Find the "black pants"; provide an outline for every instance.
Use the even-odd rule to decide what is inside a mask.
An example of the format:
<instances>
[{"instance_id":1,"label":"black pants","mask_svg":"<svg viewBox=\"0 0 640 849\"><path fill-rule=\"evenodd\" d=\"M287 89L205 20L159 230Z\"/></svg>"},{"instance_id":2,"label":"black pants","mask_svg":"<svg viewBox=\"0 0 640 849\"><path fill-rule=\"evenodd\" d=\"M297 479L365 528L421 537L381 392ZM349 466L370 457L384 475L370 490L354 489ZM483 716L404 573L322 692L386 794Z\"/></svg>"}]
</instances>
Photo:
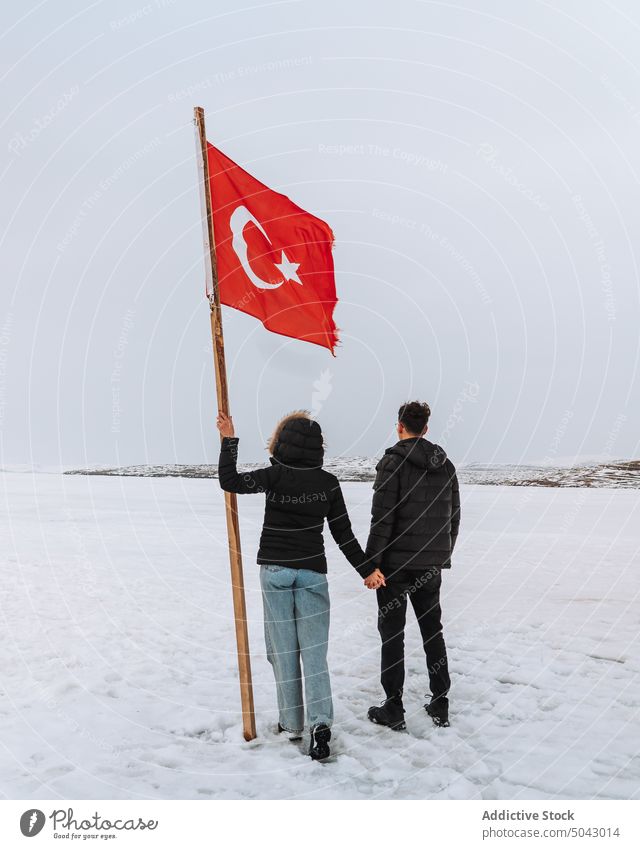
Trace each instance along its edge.
<instances>
[{"instance_id":1,"label":"black pants","mask_svg":"<svg viewBox=\"0 0 640 849\"><path fill-rule=\"evenodd\" d=\"M404 658L404 631L406 619L407 597L411 602L420 628L426 659L433 705L441 706L445 712L449 704L447 697L450 686L446 648L442 630L440 600L441 572L435 569L424 573L417 571L401 570L386 578L386 586L377 589L378 613L378 628L382 641L381 666L381 682L388 699L402 693L405 675Z\"/></svg>"}]
</instances>

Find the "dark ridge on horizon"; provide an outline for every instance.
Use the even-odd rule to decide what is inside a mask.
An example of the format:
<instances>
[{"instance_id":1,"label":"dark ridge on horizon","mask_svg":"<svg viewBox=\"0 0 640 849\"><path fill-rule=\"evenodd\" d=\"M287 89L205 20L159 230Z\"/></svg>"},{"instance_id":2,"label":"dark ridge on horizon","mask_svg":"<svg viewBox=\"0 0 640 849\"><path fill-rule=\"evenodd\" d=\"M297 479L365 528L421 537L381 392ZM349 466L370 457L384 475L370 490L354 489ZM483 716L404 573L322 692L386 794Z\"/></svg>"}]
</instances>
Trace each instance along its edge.
<instances>
[{"instance_id":1,"label":"dark ridge on horizon","mask_svg":"<svg viewBox=\"0 0 640 849\"><path fill-rule=\"evenodd\" d=\"M640 459L560 467L525 465L495 465L473 464L457 467L461 482L469 484L551 487L622 488L640 489ZM72 475L122 476L164 478L172 477L206 479L217 479L217 466L212 464L162 464L158 465L133 465L121 467L99 467L64 470L63 474ZM337 476L340 481L370 482L374 480L376 459L360 457L327 459L324 467ZM239 464L239 470L254 469L258 464Z\"/></svg>"}]
</instances>

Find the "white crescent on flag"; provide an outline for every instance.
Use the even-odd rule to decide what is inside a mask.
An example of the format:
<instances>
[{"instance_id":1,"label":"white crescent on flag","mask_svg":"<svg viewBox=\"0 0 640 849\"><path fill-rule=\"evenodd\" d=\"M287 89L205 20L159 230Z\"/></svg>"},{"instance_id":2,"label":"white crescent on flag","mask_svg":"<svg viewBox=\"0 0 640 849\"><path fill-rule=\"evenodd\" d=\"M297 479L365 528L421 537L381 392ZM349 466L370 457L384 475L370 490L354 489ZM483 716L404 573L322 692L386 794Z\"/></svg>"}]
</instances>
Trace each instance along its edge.
<instances>
[{"instance_id":1,"label":"white crescent on flag","mask_svg":"<svg viewBox=\"0 0 640 849\"><path fill-rule=\"evenodd\" d=\"M255 287L265 290L278 288L288 281L292 281L303 285L297 274L299 264L291 261L282 248L280 263L274 263L275 267L281 272L282 278L281 282L273 283L264 280L255 273L250 265L247 253L247 244L244 234L244 228L250 221L258 228L269 244L273 247L271 242L259 221L253 216L245 206L239 205L231 214L229 223L232 234L232 247L239 260L246 275Z\"/></svg>"}]
</instances>

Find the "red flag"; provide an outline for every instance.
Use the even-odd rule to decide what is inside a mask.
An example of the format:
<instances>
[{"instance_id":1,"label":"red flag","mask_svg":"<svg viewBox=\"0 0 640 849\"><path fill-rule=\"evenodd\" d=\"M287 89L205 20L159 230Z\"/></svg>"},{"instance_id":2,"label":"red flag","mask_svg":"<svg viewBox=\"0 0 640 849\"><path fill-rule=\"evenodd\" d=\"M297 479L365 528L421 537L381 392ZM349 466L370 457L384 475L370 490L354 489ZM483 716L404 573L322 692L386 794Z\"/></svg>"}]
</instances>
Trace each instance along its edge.
<instances>
[{"instance_id":1,"label":"red flag","mask_svg":"<svg viewBox=\"0 0 640 849\"><path fill-rule=\"evenodd\" d=\"M220 297L221 302L256 317L271 331L326 347L334 353L338 333L332 316L337 301L332 253L333 233L325 222L300 208L284 195L273 191L250 175L212 145L207 145Z\"/></svg>"}]
</instances>

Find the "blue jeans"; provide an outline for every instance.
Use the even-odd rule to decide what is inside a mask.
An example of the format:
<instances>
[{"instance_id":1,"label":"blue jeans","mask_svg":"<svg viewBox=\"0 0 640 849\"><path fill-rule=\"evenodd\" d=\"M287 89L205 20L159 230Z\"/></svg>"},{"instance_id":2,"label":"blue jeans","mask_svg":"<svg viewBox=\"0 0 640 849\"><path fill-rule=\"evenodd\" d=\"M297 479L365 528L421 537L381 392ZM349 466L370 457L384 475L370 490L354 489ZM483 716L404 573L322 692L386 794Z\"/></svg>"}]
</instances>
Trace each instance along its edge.
<instances>
[{"instance_id":1,"label":"blue jeans","mask_svg":"<svg viewBox=\"0 0 640 849\"><path fill-rule=\"evenodd\" d=\"M327 659L330 607L327 579L326 575L305 569L297 569L272 565L262 565L260 574L264 611L267 657L273 668L276 684L280 726L288 732L301 732L304 727L304 705L302 688L301 661L304 672L304 685L308 722L310 726L322 723L332 725L333 709Z\"/></svg>"}]
</instances>

